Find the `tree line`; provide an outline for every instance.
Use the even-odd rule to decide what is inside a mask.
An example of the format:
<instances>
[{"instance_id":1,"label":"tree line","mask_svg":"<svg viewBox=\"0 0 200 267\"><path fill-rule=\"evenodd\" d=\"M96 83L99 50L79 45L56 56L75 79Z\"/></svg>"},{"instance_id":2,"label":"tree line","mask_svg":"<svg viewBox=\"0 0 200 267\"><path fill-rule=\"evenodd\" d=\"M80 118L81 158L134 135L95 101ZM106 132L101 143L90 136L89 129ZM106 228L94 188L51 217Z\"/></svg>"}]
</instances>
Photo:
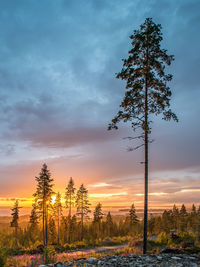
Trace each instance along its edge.
<instances>
[{"instance_id":1,"label":"tree line","mask_svg":"<svg viewBox=\"0 0 200 267\"><path fill-rule=\"evenodd\" d=\"M65 197L64 195L65 204L63 205L60 192L55 193L53 189L53 185L54 180L51 176L46 164L43 164L41 171L36 179L37 184L35 193L33 194L34 198L28 226L22 230L19 226L19 217L20 207L17 199L12 210L12 219L10 226L14 228L13 234L15 240L13 246L16 248L20 246L30 247L30 244L42 244L46 246L51 244L61 246L67 244L72 244L79 241L84 241L89 244L95 244L96 240L117 237L129 236L136 237L141 237L143 234L144 220L138 218L134 204L131 205L127 216L123 217L117 222L110 213L104 214L102 208L102 204L98 203L95 208L93 214L88 222L90 210L90 204L88 198L88 191L83 183L77 191L73 180L71 177L65 189ZM148 221L148 235L157 235L162 232L169 233L172 231L181 232L190 231L200 237L200 206L197 210L194 203L190 212L187 211L184 203L179 210L175 204L171 210L166 210L159 216L151 215ZM64 209L67 209L67 215L63 215ZM72 208L76 209L76 213L72 212ZM55 196L53 203L52 196Z\"/></svg>"}]
</instances>

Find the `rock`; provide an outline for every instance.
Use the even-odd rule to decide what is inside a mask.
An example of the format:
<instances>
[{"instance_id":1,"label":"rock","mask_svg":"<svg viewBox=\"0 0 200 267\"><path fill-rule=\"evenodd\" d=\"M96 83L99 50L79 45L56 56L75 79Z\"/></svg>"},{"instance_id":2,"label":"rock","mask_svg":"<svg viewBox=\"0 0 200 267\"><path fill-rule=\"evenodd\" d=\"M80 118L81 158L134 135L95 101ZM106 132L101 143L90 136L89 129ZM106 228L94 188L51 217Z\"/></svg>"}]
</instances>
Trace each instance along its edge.
<instances>
[{"instance_id":1,"label":"rock","mask_svg":"<svg viewBox=\"0 0 200 267\"><path fill-rule=\"evenodd\" d=\"M172 260L181 260L181 258L179 257L174 256L170 258L174 259Z\"/></svg>"},{"instance_id":2,"label":"rock","mask_svg":"<svg viewBox=\"0 0 200 267\"><path fill-rule=\"evenodd\" d=\"M58 263L54 264L54 267L64 267L64 265L60 262L56 262Z\"/></svg>"},{"instance_id":3,"label":"rock","mask_svg":"<svg viewBox=\"0 0 200 267\"><path fill-rule=\"evenodd\" d=\"M87 261L88 263L92 263L91 264L96 262L98 260L96 258L92 257L90 258L88 258Z\"/></svg>"}]
</instances>

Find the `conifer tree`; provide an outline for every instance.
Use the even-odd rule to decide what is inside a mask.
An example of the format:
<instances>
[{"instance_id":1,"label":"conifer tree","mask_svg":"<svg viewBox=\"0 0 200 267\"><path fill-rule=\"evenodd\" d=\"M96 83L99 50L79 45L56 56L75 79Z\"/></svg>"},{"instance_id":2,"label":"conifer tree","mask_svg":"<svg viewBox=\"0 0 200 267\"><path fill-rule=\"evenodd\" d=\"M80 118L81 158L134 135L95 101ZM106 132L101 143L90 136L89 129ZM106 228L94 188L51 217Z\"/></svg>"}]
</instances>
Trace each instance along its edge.
<instances>
[{"instance_id":1,"label":"conifer tree","mask_svg":"<svg viewBox=\"0 0 200 267\"><path fill-rule=\"evenodd\" d=\"M48 211L51 201L51 197L54 192L53 191L53 178L51 178L51 174L49 170L48 169L46 164L43 164L39 177L35 177L36 183L37 181L37 185L36 192L32 195L35 197L35 201L37 204L37 209L42 212L42 216L43 234L43 240L44 246L47 246L48 240Z\"/></svg>"},{"instance_id":2,"label":"conifer tree","mask_svg":"<svg viewBox=\"0 0 200 267\"><path fill-rule=\"evenodd\" d=\"M96 237L98 238L100 234L101 222L101 221L103 217L102 207L101 203L98 203L96 207L95 206L93 221L94 228L95 234Z\"/></svg>"},{"instance_id":3,"label":"conifer tree","mask_svg":"<svg viewBox=\"0 0 200 267\"><path fill-rule=\"evenodd\" d=\"M65 199L66 207L69 211L68 212L67 225L68 223L68 242L71 243L71 235L70 237L71 229L71 215L72 207L76 206L75 205L75 194L76 188L74 186L74 182L71 176L68 184L66 188L65 195Z\"/></svg>"},{"instance_id":4,"label":"conifer tree","mask_svg":"<svg viewBox=\"0 0 200 267\"><path fill-rule=\"evenodd\" d=\"M136 227L136 226L138 222L138 218L136 214L136 210L134 205L133 203L129 211L129 218L130 228L131 232L133 232L135 227Z\"/></svg>"},{"instance_id":5,"label":"conifer tree","mask_svg":"<svg viewBox=\"0 0 200 267\"><path fill-rule=\"evenodd\" d=\"M60 221L62 214L62 207L61 198L61 194L58 192L56 196L55 202L53 207L54 211L54 216L56 217L57 223L57 243L60 244Z\"/></svg>"},{"instance_id":6,"label":"conifer tree","mask_svg":"<svg viewBox=\"0 0 200 267\"><path fill-rule=\"evenodd\" d=\"M173 227L176 231L178 228L179 215L179 211L175 204L174 205L172 210L173 222Z\"/></svg>"},{"instance_id":7,"label":"conifer tree","mask_svg":"<svg viewBox=\"0 0 200 267\"><path fill-rule=\"evenodd\" d=\"M71 218L71 211L73 206L74 208L75 204L75 194L76 188L74 186L74 182L72 178L71 176L68 184L66 188L65 197L66 208L70 209L68 214L69 218Z\"/></svg>"},{"instance_id":8,"label":"conifer tree","mask_svg":"<svg viewBox=\"0 0 200 267\"><path fill-rule=\"evenodd\" d=\"M133 203L129 211L130 224L131 226L135 225L138 221L138 218L136 214L136 210L134 205Z\"/></svg>"},{"instance_id":9,"label":"conifer tree","mask_svg":"<svg viewBox=\"0 0 200 267\"><path fill-rule=\"evenodd\" d=\"M51 244L55 244L56 240L56 228L55 221L53 217L54 216L50 216L49 218L48 231L49 235L49 239L51 243Z\"/></svg>"},{"instance_id":10,"label":"conifer tree","mask_svg":"<svg viewBox=\"0 0 200 267\"><path fill-rule=\"evenodd\" d=\"M30 233L32 241L35 240L36 236L36 233L38 230L39 217L38 216L36 203L35 202L32 204L32 208L29 221L30 225Z\"/></svg>"},{"instance_id":11,"label":"conifer tree","mask_svg":"<svg viewBox=\"0 0 200 267\"><path fill-rule=\"evenodd\" d=\"M113 233L112 234L113 228L113 222L112 217L110 212L109 211L106 217L106 233L109 238Z\"/></svg>"},{"instance_id":12,"label":"conifer tree","mask_svg":"<svg viewBox=\"0 0 200 267\"><path fill-rule=\"evenodd\" d=\"M15 247L17 247L18 234L19 222L19 209L22 207L19 207L19 203L18 200L16 200L12 209L11 208L12 214L11 212L12 220L10 224L11 227L14 227L15 231Z\"/></svg>"},{"instance_id":13,"label":"conifer tree","mask_svg":"<svg viewBox=\"0 0 200 267\"><path fill-rule=\"evenodd\" d=\"M188 214L186 208L184 204L182 204L179 215L180 217L179 228L180 232L184 232L186 230L187 226L187 218Z\"/></svg>"},{"instance_id":14,"label":"conifer tree","mask_svg":"<svg viewBox=\"0 0 200 267\"><path fill-rule=\"evenodd\" d=\"M89 208L90 204L88 198L88 191L84 186L83 184L82 184L77 192L76 200L77 214L77 215L81 217L81 240L83 240L84 232L83 221L84 223L84 218L87 218L89 212L90 212Z\"/></svg>"},{"instance_id":15,"label":"conifer tree","mask_svg":"<svg viewBox=\"0 0 200 267\"><path fill-rule=\"evenodd\" d=\"M125 122L130 121L134 131L139 129L143 132L137 137L130 137L130 139L138 138L143 140L142 144L136 147L144 146L144 178L145 182L144 207L144 232L143 253L146 254L147 245L148 195L148 158L149 136L151 130L149 116L153 114L163 114L163 119L168 120L173 119L178 122L176 115L169 109L171 93L170 89L167 85L167 82L171 81L173 75L165 74L165 65L169 66L175 57L167 55L167 51L165 49L161 49L160 44L162 40L161 25L153 22L151 18L147 18L144 23L141 25L139 30L135 30L133 34L130 37L133 48L129 51L129 55L128 59L123 59L123 67L120 73L118 73L116 77L126 81L126 89L125 96L120 106L121 108L117 115L107 129L118 129L117 124L121 121Z\"/></svg>"}]
</instances>

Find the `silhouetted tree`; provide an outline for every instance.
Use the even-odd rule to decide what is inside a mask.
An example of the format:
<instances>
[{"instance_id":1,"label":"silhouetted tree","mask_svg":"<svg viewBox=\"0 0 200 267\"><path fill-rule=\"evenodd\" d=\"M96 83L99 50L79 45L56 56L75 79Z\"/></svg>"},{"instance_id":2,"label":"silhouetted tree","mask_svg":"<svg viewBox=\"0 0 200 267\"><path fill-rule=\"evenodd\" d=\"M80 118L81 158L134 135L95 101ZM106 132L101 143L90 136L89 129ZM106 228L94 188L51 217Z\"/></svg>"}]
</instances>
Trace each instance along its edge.
<instances>
[{"instance_id":1,"label":"silhouetted tree","mask_svg":"<svg viewBox=\"0 0 200 267\"><path fill-rule=\"evenodd\" d=\"M19 224L19 209L22 207L19 207L19 203L18 200L16 200L12 209L11 208L12 214L11 212L12 220L10 224L11 227L14 227L15 231L15 247L17 247L18 232Z\"/></svg>"},{"instance_id":2,"label":"silhouetted tree","mask_svg":"<svg viewBox=\"0 0 200 267\"><path fill-rule=\"evenodd\" d=\"M65 195L65 199L66 207L69 211L68 212L68 217L67 221L68 227L67 236L69 244L71 242L71 238L70 234L71 230L71 215L72 207L76 206L75 205L75 194L76 188L74 186L74 182L72 178L71 176L68 184L66 188Z\"/></svg>"},{"instance_id":3,"label":"silhouetted tree","mask_svg":"<svg viewBox=\"0 0 200 267\"><path fill-rule=\"evenodd\" d=\"M113 235L113 222L112 217L110 212L109 211L106 217L106 235L109 237Z\"/></svg>"},{"instance_id":4,"label":"silhouetted tree","mask_svg":"<svg viewBox=\"0 0 200 267\"><path fill-rule=\"evenodd\" d=\"M141 25L139 30L135 30L133 34L130 37L133 48L129 52L129 58L123 60L123 66L122 71L115 77L126 81L126 91L125 96L120 106L122 108L107 129L118 129L117 124L121 121L128 122L126 121L131 121L134 132L138 128L142 130L142 134L137 137L140 138L145 141L137 148L144 145L144 158L145 170L144 168L145 186L144 213L144 242L143 253L146 253L147 244L148 196L148 153L149 135L151 130L149 116L152 114L158 115L159 114L163 114L163 119L168 120L173 119L178 122L176 115L169 109L171 93L170 89L167 85L167 82L171 81L172 75L164 73L165 65L170 65L174 57L167 55L166 50L160 48L160 43L162 40L161 25L153 22L151 18L147 18L144 23ZM130 139L135 139L136 137L130 137Z\"/></svg>"},{"instance_id":5,"label":"silhouetted tree","mask_svg":"<svg viewBox=\"0 0 200 267\"><path fill-rule=\"evenodd\" d=\"M49 170L48 169L46 164L43 164L39 177L35 177L35 179L37 182L37 186L36 191L33 195L37 204L37 209L39 209L42 213L43 236L43 240L44 246L47 246L48 240L48 209L50 205L51 201L51 197L54 192L53 191L53 178L51 178L51 174Z\"/></svg>"},{"instance_id":6,"label":"silhouetted tree","mask_svg":"<svg viewBox=\"0 0 200 267\"><path fill-rule=\"evenodd\" d=\"M81 240L83 239L84 231L83 225L84 219L85 218L87 218L89 212L90 212L89 208L90 204L88 198L88 191L84 186L83 184L82 184L77 192L76 200L77 214L77 215L81 217Z\"/></svg>"},{"instance_id":7,"label":"silhouetted tree","mask_svg":"<svg viewBox=\"0 0 200 267\"><path fill-rule=\"evenodd\" d=\"M135 229L137 225L138 221L138 218L136 214L136 210L134 205L133 203L129 211L129 216L130 230L131 232L135 232L136 229Z\"/></svg>"},{"instance_id":8,"label":"silhouetted tree","mask_svg":"<svg viewBox=\"0 0 200 267\"><path fill-rule=\"evenodd\" d=\"M96 207L95 207L93 220L94 232L96 238L98 238L100 234L101 228L100 230L101 226L101 221L103 217L102 207L101 203L98 203Z\"/></svg>"}]
</instances>

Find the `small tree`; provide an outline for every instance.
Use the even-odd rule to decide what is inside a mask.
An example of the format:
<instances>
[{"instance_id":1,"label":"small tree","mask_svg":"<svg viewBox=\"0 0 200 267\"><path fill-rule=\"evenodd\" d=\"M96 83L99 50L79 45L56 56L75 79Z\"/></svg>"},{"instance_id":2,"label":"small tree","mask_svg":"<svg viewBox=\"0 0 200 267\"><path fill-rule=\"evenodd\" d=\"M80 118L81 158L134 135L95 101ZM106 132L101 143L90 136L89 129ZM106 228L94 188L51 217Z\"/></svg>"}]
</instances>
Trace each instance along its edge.
<instances>
[{"instance_id":1,"label":"small tree","mask_svg":"<svg viewBox=\"0 0 200 267\"><path fill-rule=\"evenodd\" d=\"M12 214L11 212L12 220L10 224L11 227L14 227L15 231L15 247L17 247L18 234L19 222L18 224L19 218L19 209L22 207L19 207L19 203L18 200L16 200L12 209L11 208Z\"/></svg>"},{"instance_id":2,"label":"small tree","mask_svg":"<svg viewBox=\"0 0 200 267\"><path fill-rule=\"evenodd\" d=\"M51 178L51 174L49 170L48 169L46 164L43 164L39 177L35 177L36 182L37 180L37 185L36 192L32 195L35 197L35 201L37 204L37 209L42 212L42 216L43 234L43 240L44 246L47 246L48 240L48 211L51 201L51 197L54 192L53 191L53 178Z\"/></svg>"},{"instance_id":3,"label":"small tree","mask_svg":"<svg viewBox=\"0 0 200 267\"><path fill-rule=\"evenodd\" d=\"M103 214L102 210L102 206L101 203L98 203L96 207L95 206L94 215L93 222L95 234L96 237L98 238L100 234L101 222L102 219L104 214Z\"/></svg>"},{"instance_id":4,"label":"small tree","mask_svg":"<svg viewBox=\"0 0 200 267\"><path fill-rule=\"evenodd\" d=\"M147 246L148 195L148 153L149 135L151 130L149 116L153 114L163 114L163 120L170 120L171 118L178 122L176 115L169 109L171 93L170 89L167 85L167 82L171 81L172 75L164 73L165 65L170 65L174 58L175 57L167 55L166 50L160 48L160 43L162 40L161 25L153 22L151 18L147 18L144 23L141 25L139 30L135 30L133 34L130 37L133 46L129 53L130 54L128 58L123 60L123 66L122 71L115 77L126 81L126 91L125 96L120 106L122 108L107 129L118 129L117 124L121 121L126 122L131 121L133 130L139 129L143 132L137 137L130 137L130 139L138 138L143 140L143 143L134 149L141 147L139 146L144 146L144 166L145 164L144 173L145 182L144 217L144 237L143 252L145 255Z\"/></svg>"},{"instance_id":5,"label":"small tree","mask_svg":"<svg viewBox=\"0 0 200 267\"><path fill-rule=\"evenodd\" d=\"M136 214L136 210L134 204L132 204L130 209L129 212L129 218L130 228L131 232L133 232L135 227L136 227L136 226L138 222L138 218Z\"/></svg>"},{"instance_id":6,"label":"small tree","mask_svg":"<svg viewBox=\"0 0 200 267\"><path fill-rule=\"evenodd\" d=\"M106 217L106 232L107 236L111 237L109 236L113 235L112 230L113 232L113 222L112 217L110 212L109 211Z\"/></svg>"},{"instance_id":7,"label":"small tree","mask_svg":"<svg viewBox=\"0 0 200 267\"><path fill-rule=\"evenodd\" d=\"M84 232L83 224L84 220L84 218L87 218L89 212L90 212L89 208L90 204L88 198L88 191L84 186L83 184L82 184L77 192L76 200L77 214L77 215L81 217L81 240L83 240Z\"/></svg>"}]
</instances>

